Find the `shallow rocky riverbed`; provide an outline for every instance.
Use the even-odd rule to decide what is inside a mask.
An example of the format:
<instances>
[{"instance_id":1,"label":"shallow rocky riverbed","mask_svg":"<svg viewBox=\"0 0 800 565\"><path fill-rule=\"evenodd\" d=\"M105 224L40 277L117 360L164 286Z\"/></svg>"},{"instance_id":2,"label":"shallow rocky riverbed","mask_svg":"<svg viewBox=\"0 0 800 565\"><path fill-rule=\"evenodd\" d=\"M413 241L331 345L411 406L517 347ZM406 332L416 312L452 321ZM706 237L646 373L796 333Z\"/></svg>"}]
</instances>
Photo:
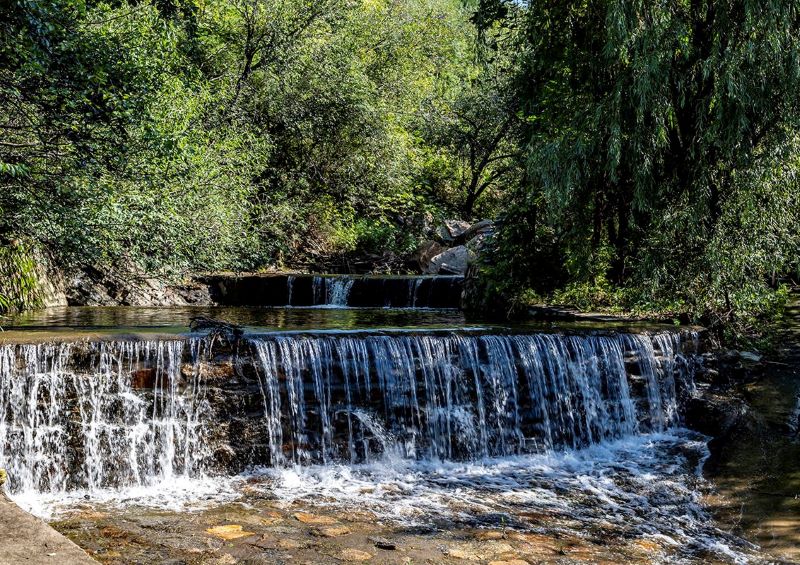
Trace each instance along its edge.
<instances>
[{"instance_id":1,"label":"shallow rocky riverbed","mask_svg":"<svg viewBox=\"0 0 800 565\"><path fill-rule=\"evenodd\" d=\"M317 564L351 562L396 563L489 563L493 565L521 565L525 563L556 563L579 562L608 563L647 563L670 561L668 552L659 541L644 538L628 539L604 534L523 532L501 528L479 529L458 528L446 530L402 527L380 523L380 518L367 510L342 512L326 511L301 503L284 505L252 500L249 505L229 504L198 512L182 513L132 507L106 511L88 506L52 524L81 546L93 557L103 563L225 563L310 563Z\"/></svg>"},{"instance_id":2,"label":"shallow rocky riverbed","mask_svg":"<svg viewBox=\"0 0 800 565\"><path fill-rule=\"evenodd\" d=\"M103 563L327 563L366 561L377 563L621 563L716 563L767 562L752 544L719 528L704 505L714 491L695 471L706 454L703 437L687 431L626 440L557 455L514 457L476 463L415 463L332 466L270 470L226 481L202 481L196 490L151 489L144 497L141 492L108 492L108 496L84 500L79 495L68 501L39 500L38 512L52 512L52 524Z\"/></svg>"}]
</instances>

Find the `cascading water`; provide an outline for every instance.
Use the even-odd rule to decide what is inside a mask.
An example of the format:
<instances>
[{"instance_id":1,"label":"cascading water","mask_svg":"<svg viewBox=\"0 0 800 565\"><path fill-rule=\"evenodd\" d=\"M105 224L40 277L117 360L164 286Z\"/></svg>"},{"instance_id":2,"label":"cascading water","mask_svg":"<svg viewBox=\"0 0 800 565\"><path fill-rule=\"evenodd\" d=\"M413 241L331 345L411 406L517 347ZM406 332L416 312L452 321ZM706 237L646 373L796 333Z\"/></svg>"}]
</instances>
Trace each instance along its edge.
<instances>
[{"instance_id":1,"label":"cascading water","mask_svg":"<svg viewBox=\"0 0 800 565\"><path fill-rule=\"evenodd\" d=\"M289 274L286 279L287 293L287 306L291 306L292 304L294 289L295 276Z\"/></svg>"},{"instance_id":2,"label":"cascading water","mask_svg":"<svg viewBox=\"0 0 800 565\"><path fill-rule=\"evenodd\" d=\"M692 386L691 369L681 353L679 335L564 336L556 334L497 336L382 336L278 337L250 340L260 362L259 373L270 401L264 403L272 464L338 460L362 461L376 458L391 436L390 452L410 458L465 459L547 450L556 447L580 447L645 431L662 431L677 422L678 389L687 390ZM644 381L644 394L640 399L631 393L626 362L638 369L632 379ZM388 435L377 439L367 422L379 421ZM288 456L281 447L290 446Z\"/></svg>"},{"instance_id":3,"label":"cascading water","mask_svg":"<svg viewBox=\"0 0 800 565\"><path fill-rule=\"evenodd\" d=\"M250 275L239 277L211 277L207 280L214 302L221 306L318 307L337 307L412 309L459 309L464 277L458 276L390 276L368 275L293 275Z\"/></svg>"},{"instance_id":4,"label":"cascading water","mask_svg":"<svg viewBox=\"0 0 800 565\"><path fill-rule=\"evenodd\" d=\"M312 284L312 290L314 305L323 305L339 307L347 307L349 295L354 283L354 279L349 277L332 277L314 276Z\"/></svg>"},{"instance_id":5,"label":"cascading water","mask_svg":"<svg viewBox=\"0 0 800 565\"><path fill-rule=\"evenodd\" d=\"M91 490L151 484L181 475L191 476L203 471L208 453L205 423L212 413L195 363L186 374L183 365L184 354L199 361L206 353L207 341L156 340L145 341L96 342L85 349L77 345L0 345L0 464L9 471L11 492L28 491L58 492L79 488ZM84 370L74 371L74 363L86 365Z\"/></svg>"},{"instance_id":6,"label":"cascading water","mask_svg":"<svg viewBox=\"0 0 800 565\"><path fill-rule=\"evenodd\" d=\"M0 347L0 462L12 476L11 490L57 492L79 488L91 490L153 484L177 476L196 476L220 470L213 453L235 449L210 433L223 418L249 426L253 446L239 442L239 463L276 465L374 461L386 456L436 460L467 460L585 446L642 432L661 431L677 422L678 393L691 387L691 369L680 351L679 334L590 336L549 334L516 335L280 335L248 338L253 355L240 354L238 365L253 368L226 382L208 383L211 339L98 342L85 345L7 345ZM640 381L643 392L631 390ZM233 395L241 407L226 400Z\"/></svg>"},{"instance_id":7,"label":"cascading water","mask_svg":"<svg viewBox=\"0 0 800 565\"><path fill-rule=\"evenodd\" d=\"M9 471L11 494L24 506L46 517L90 500L126 505L130 502L176 509L250 496L263 489L283 504L368 509L385 518L405 524L507 527L528 531L542 529L541 515L553 532L613 530L620 539L649 539L689 557L708 555L723 561L746 561L747 544L717 529L702 506L695 473L707 453L704 437L678 427L682 399L693 393L694 358L684 355L685 333L603 335L434 333L418 334L315 334L250 335L237 345L211 351L214 338L0 346L0 465Z\"/></svg>"}]
</instances>

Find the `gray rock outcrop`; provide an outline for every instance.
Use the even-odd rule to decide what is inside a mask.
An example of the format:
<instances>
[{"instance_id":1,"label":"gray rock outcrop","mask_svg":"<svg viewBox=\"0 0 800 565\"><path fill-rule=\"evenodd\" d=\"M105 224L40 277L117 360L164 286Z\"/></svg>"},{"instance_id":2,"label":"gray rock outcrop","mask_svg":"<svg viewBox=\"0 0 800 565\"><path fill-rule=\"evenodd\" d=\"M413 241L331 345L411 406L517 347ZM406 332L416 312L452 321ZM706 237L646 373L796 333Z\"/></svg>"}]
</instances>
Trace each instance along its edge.
<instances>
[{"instance_id":1,"label":"gray rock outcrop","mask_svg":"<svg viewBox=\"0 0 800 565\"><path fill-rule=\"evenodd\" d=\"M474 262L483 249L486 240L490 237L494 230L494 223L490 220L482 220L473 224L459 220L447 220L436 230L436 241L424 241L418 249L417 256L420 267L424 274L463 275L467 272L470 263Z\"/></svg>"}]
</instances>

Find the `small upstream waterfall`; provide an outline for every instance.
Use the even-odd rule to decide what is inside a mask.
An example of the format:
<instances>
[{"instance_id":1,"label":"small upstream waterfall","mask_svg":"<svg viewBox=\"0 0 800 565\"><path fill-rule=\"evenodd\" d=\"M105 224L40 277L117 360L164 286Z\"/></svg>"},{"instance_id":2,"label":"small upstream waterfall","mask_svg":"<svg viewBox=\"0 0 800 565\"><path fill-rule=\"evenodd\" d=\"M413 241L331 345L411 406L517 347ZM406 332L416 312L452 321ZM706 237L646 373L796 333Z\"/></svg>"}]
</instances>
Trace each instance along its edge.
<instances>
[{"instance_id":1,"label":"small upstream waterfall","mask_svg":"<svg viewBox=\"0 0 800 565\"><path fill-rule=\"evenodd\" d=\"M286 277L287 295L287 301L286 306L292 306L292 300L293 300L295 276L290 275Z\"/></svg>"},{"instance_id":2,"label":"small upstream waterfall","mask_svg":"<svg viewBox=\"0 0 800 565\"><path fill-rule=\"evenodd\" d=\"M463 282L463 276L388 276L366 275L298 275L275 275L211 278L209 284L214 301L223 306L311 307L316 306L374 308L408 308L459 309Z\"/></svg>"},{"instance_id":3,"label":"small upstream waterfall","mask_svg":"<svg viewBox=\"0 0 800 565\"><path fill-rule=\"evenodd\" d=\"M325 305L343 307L347 307L349 295L355 281L353 278L341 276L333 277L314 276L312 283L312 290L314 305Z\"/></svg>"},{"instance_id":4,"label":"small upstream waterfall","mask_svg":"<svg viewBox=\"0 0 800 565\"><path fill-rule=\"evenodd\" d=\"M54 492L153 485L173 478L237 472L248 466L373 461L382 458L446 460L475 460L490 456L539 453L555 448L578 448L643 432L663 430L679 422L679 399L693 387L691 363L683 354L680 334L563 335L559 334L485 335L451 333L412 335L272 335L251 337L234 353L211 355L212 338L0 346L0 467L8 468L12 491Z\"/></svg>"}]
</instances>

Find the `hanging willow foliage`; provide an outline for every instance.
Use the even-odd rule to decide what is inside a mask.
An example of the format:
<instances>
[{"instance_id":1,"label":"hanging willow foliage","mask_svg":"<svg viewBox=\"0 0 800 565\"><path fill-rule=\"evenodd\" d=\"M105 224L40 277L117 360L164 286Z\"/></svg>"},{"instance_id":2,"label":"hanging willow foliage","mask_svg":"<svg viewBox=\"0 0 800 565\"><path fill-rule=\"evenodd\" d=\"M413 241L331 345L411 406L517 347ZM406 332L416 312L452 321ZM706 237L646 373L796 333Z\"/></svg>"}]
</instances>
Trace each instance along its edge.
<instances>
[{"instance_id":1,"label":"hanging willow foliage","mask_svg":"<svg viewBox=\"0 0 800 565\"><path fill-rule=\"evenodd\" d=\"M517 288L536 288L547 268L536 253L548 243L563 255L567 286L582 285L591 294L605 296L621 288L630 307L684 314L708 324L724 324L773 310L776 275L792 271L800 250L800 136L800 0L773 2L693 0L650 2L643 0L532 0L520 25L518 93L527 125L528 186L514 193L500 234L495 278L503 282L515 277Z\"/></svg>"}]
</instances>

